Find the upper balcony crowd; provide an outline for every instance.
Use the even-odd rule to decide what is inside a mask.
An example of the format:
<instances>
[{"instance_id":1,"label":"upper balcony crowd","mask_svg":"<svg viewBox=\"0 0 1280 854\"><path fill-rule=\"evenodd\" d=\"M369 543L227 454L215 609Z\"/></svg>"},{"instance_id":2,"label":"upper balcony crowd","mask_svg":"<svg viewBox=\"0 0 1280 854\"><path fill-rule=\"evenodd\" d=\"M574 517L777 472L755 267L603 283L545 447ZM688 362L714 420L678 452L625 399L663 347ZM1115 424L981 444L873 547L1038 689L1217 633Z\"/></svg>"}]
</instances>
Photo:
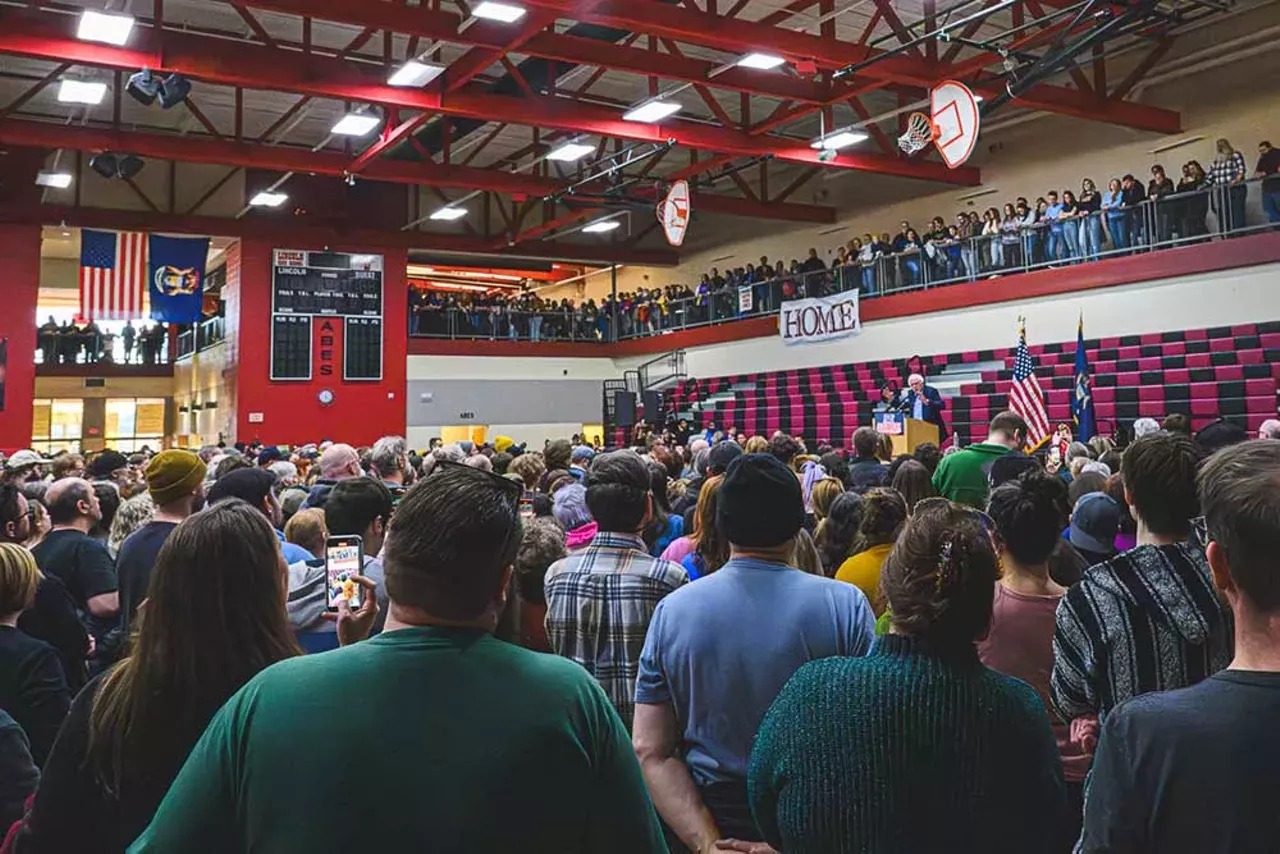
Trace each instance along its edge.
<instances>
[{"instance_id":1,"label":"upper balcony crowd","mask_svg":"<svg viewBox=\"0 0 1280 854\"><path fill-rule=\"evenodd\" d=\"M1225 140L1217 140L1216 156L1207 169L1196 159L1183 164L1176 183L1161 165L1152 165L1146 186L1134 173L1108 179L1104 190L1091 178L1083 178L1079 189L1049 190L1032 201L1022 195L998 207L956 213L951 223L937 215L922 229L903 219L896 232L866 233L828 252L829 261L811 248L806 259L787 262L762 256L757 263L704 273L697 284L677 283L581 301L545 299L529 289L518 293L462 293L410 288L409 334L426 337L597 342L634 338L776 312L783 301L857 290L865 298L1040 269L1072 265L1252 233L1280 224L1280 152L1265 141L1259 144L1256 167L1249 173L1244 154ZM1250 196L1258 198L1264 217L1251 222L1246 212Z\"/></svg>"}]
</instances>

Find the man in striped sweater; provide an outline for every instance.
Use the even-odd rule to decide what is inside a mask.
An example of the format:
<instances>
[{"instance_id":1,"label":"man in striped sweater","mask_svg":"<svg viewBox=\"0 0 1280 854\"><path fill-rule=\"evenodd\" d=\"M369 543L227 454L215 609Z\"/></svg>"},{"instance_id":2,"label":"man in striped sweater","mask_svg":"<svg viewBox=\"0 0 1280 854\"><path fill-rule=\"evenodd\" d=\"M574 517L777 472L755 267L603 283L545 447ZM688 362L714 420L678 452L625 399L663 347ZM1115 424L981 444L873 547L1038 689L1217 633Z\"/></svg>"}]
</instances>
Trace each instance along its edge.
<instances>
[{"instance_id":1,"label":"man in striped sweater","mask_svg":"<svg viewBox=\"0 0 1280 854\"><path fill-rule=\"evenodd\" d=\"M1094 716L1103 717L1117 704L1144 693L1188 687L1225 668L1232 658L1232 620L1230 610L1216 593L1203 549L1190 543L1192 518L1199 515L1195 478L1203 455L1187 436L1160 432L1136 440L1124 454L1123 469L1126 499L1138 524L1138 546L1091 568L1063 599L1057 611L1051 693L1054 709L1064 721Z\"/></svg>"}]
</instances>

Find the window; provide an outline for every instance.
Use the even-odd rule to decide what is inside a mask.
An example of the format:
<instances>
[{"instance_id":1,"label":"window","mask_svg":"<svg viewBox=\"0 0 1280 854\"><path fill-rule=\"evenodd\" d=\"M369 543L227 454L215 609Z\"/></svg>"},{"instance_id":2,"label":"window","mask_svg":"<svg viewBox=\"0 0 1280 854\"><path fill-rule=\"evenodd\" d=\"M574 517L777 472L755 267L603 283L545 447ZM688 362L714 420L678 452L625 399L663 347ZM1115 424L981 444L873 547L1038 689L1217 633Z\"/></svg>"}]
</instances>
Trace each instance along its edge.
<instances>
[{"instance_id":1,"label":"window","mask_svg":"<svg viewBox=\"0 0 1280 854\"><path fill-rule=\"evenodd\" d=\"M165 418L165 400L161 398L109 399L105 401L105 427L104 434L106 446L127 453L137 452L145 444L156 450L162 446Z\"/></svg>"},{"instance_id":2,"label":"window","mask_svg":"<svg viewBox=\"0 0 1280 854\"><path fill-rule=\"evenodd\" d=\"M33 432L33 449L43 453L55 453L61 450L79 452L81 448L83 413L83 401L79 399L34 399Z\"/></svg>"}]
</instances>

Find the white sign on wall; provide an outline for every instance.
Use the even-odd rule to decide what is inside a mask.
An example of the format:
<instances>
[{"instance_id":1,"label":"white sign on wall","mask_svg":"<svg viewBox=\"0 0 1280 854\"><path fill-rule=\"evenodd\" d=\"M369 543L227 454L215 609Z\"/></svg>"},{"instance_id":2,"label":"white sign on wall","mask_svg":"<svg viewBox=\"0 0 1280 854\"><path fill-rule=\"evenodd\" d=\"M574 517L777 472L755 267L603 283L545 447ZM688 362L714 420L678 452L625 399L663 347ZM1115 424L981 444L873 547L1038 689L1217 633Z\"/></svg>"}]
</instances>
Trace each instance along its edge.
<instances>
[{"instance_id":1,"label":"white sign on wall","mask_svg":"<svg viewBox=\"0 0 1280 854\"><path fill-rule=\"evenodd\" d=\"M783 302L779 316L779 334L785 343L810 343L840 338L859 333L861 329L858 292L852 291L834 296Z\"/></svg>"}]
</instances>

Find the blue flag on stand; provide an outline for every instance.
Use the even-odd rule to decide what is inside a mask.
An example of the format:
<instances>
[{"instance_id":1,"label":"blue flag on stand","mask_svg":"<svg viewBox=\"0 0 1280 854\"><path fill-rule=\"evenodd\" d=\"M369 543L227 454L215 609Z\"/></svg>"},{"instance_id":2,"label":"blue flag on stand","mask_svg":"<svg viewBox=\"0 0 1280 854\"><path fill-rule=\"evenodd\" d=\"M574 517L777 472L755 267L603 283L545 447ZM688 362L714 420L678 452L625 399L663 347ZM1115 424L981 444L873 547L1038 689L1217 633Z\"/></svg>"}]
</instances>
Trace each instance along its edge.
<instances>
[{"instance_id":1,"label":"blue flag on stand","mask_svg":"<svg viewBox=\"0 0 1280 854\"><path fill-rule=\"evenodd\" d=\"M1081 316L1078 328L1078 335L1074 374L1075 382L1071 405L1071 409L1075 425L1075 437L1077 441L1086 442L1096 434L1096 427L1094 403L1092 393L1092 385L1083 333L1083 320Z\"/></svg>"},{"instance_id":2,"label":"blue flag on stand","mask_svg":"<svg viewBox=\"0 0 1280 854\"><path fill-rule=\"evenodd\" d=\"M197 323L202 318L203 290L206 264L210 242L209 238L180 238L149 235L149 272L148 285L152 319L176 323Z\"/></svg>"}]
</instances>

